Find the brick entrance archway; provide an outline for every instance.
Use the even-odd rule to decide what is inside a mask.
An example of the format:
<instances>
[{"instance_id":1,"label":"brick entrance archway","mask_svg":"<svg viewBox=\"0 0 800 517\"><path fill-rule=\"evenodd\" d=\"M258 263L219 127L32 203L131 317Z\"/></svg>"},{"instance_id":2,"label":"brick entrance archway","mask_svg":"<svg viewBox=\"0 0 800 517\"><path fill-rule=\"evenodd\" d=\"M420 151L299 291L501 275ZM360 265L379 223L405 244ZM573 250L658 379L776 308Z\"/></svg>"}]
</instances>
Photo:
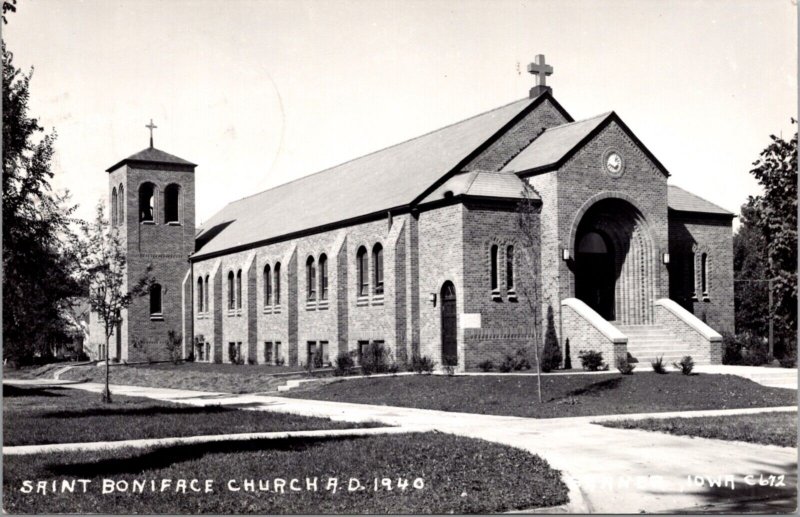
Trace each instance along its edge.
<instances>
[{"instance_id":1,"label":"brick entrance archway","mask_svg":"<svg viewBox=\"0 0 800 517\"><path fill-rule=\"evenodd\" d=\"M643 214L629 201L618 198L604 198L591 205L583 214L575 230L573 271L574 277L574 296L581 299L605 318L623 325L652 324L653 320L653 308L652 303L655 298L657 267L653 241Z\"/></svg>"}]
</instances>

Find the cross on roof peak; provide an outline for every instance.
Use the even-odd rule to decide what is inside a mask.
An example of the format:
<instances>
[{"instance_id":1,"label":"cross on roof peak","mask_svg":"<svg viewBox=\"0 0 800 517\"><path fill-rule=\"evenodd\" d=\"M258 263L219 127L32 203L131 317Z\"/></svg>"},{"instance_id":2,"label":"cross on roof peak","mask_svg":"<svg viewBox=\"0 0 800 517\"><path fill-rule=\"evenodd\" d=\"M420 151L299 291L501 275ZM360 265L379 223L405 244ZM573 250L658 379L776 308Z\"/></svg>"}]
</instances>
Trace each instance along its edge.
<instances>
[{"instance_id":1,"label":"cross on roof peak","mask_svg":"<svg viewBox=\"0 0 800 517\"><path fill-rule=\"evenodd\" d=\"M537 86L546 86L546 77L553 74L553 67L550 65L545 63L545 55L540 54L535 56L534 62L530 63L527 68L528 72L536 76Z\"/></svg>"},{"instance_id":2,"label":"cross on roof peak","mask_svg":"<svg viewBox=\"0 0 800 517\"><path fill-rule=\"evenodd\" d=\"M144 126L150 130L150 148L153 148L153 129L157 128L159 126L154 125L152 118L151 117L149 125Z\"/></svg>"}]
</instances>

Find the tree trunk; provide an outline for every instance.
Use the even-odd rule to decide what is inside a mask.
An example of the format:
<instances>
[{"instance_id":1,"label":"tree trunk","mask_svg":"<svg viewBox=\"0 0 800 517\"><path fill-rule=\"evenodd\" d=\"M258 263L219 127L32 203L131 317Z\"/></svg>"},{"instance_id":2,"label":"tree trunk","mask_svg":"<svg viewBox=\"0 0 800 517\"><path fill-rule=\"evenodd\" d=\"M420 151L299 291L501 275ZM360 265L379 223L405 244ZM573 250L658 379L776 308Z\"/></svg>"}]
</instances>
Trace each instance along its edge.
<instances>
[{"instance_id":1,"label":"tree trunk","mask_svg":"<svg viewBox=\"0 0 800 517\"><path fill-rule=\"evenodd\" d=\"M105 389L103 393L103 401L106 403L111 403L112 401L110 389L109 385L110 371L109 346L110 336L106 333L105 360L106 364L105 367L106 371L105 380Z\"/></svg>"}]
</instances>

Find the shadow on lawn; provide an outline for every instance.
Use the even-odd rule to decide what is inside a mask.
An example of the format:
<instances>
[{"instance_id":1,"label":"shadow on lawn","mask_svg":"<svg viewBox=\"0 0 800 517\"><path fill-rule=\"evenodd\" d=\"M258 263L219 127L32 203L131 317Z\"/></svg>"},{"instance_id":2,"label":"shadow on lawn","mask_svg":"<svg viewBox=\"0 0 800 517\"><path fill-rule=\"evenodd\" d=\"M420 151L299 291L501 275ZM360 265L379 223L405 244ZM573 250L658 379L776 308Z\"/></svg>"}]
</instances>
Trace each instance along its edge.
<instances>
[{"instance_id":1,"label":"shadow on lawn","mask_svg":"<svg viewBox=\"0 0 800 517\"><path fill-rule=\"evenodd\" d=\"M21 387L4 384L2 394L4 398L19 397L63 397L66 395L56 392L64 392L65 388L51 387Z\"/></svg>"},{"instance_id":2,"label":"shadow on lawn","mask_svg":"<svg viewBox=\"0 0 800 517\"><path fill-rule=\"evenodd\" d=\"M145 471L168 468L175 464L199 459L208 454L226 454L267 450L276 451L300 451L313 447L323 442L364 439L360 437L327 437L311 438L305 437L268 440L258 440L218 442L199 444L187 444L149 450L132 456L66 464L46 464L44 470L50 475L88 478L126 474L138 474Z\"/></svg>"},{"instance_id":3,"label":"shadow on lawn","mask_svg":"<svg viewBox=\"0 0 800 517\"><path fill-rule=\"evenodd\" d=\"M90 408L72 411L68 410L51 412L43 414L40 418L81 418L97 416L146 416L176 414L181 415L208 414L216 414L235 411L235 407L226 407L217 405L196 407L182 407L178 406L174 407L153 405L151 406L124 408L108 408L102 407Z\"/></svg>"},{"instance_id":4,"label":"shadow on lawn","mask_svg":"<svg viewBox=\"0 0 800 517\"><path fill-rule=\"evenodd\" d=\"M566 396L571 397L585 395L591 395L618 388L623 381L623 377L616 377L614 378L608 379L601 381L595 382L586 386L568 392Z\"/></svg>"}]
</instances>

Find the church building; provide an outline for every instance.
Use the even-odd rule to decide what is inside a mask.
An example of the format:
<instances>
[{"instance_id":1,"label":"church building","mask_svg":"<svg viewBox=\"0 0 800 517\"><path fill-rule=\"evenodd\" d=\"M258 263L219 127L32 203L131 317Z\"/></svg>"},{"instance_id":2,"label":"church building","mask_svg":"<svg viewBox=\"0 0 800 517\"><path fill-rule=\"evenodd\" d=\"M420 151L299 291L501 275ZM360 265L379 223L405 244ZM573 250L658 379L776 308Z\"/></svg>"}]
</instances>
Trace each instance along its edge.
<instances>
[{"instance_id":1,"label":"church building","mask_svg":"<svg viewBox=\"0 0 800 517\"><path fill-rule=\"evenodd\" d=\"M194 164L151 146L108 168L112 224L118 227L127 249L129 282L151 267L155 282L149 296L134 301L113 339L109 356L126 362L166 359L169 330L182 337L183 355L196 361L304 365L319 353L328 364L341 352L359 356L369 343L382 343L399 363L421 354L441 365L452 360L460 371L525 350L532 360L533 335L543 336L550 312L559 343L576 367L580 350L598 350L612 367L628 353L643 363L661 355L668 362L690 354L698 364L721 363L721 331L733 331L732 213L668 182L669 172L614 111L576 122L545 83L552 70L541 55L527 68L538 80L527 97L404 142L228 204L199 228L195 228Z\"/></svg>"}]
</instances>

